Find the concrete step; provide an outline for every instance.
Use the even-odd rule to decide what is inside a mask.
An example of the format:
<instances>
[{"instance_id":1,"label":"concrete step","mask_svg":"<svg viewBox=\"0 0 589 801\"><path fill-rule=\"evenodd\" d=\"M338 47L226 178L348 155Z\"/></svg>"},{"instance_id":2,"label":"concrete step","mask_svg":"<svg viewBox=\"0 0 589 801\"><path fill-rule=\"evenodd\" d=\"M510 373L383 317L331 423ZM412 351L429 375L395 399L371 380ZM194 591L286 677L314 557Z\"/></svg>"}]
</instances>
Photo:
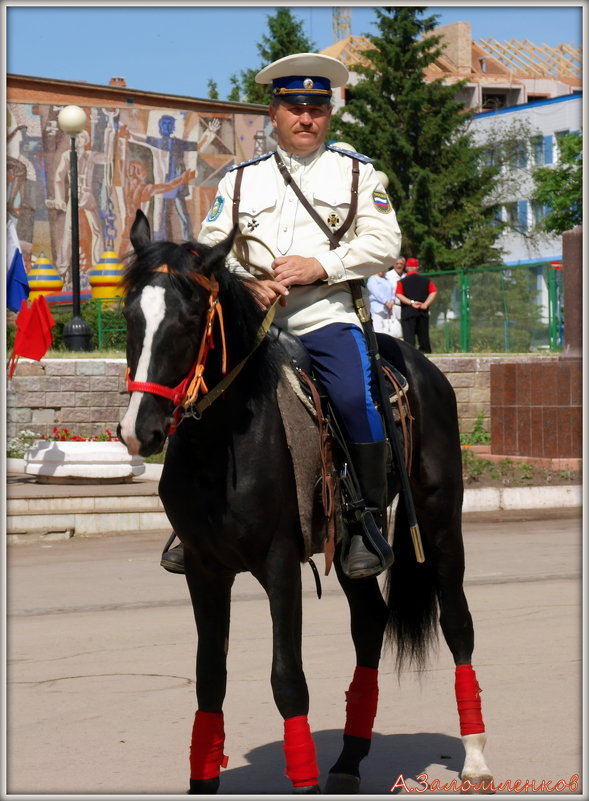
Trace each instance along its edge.
<instances>
[{"instance_id":1,"label":"concrete step","mask_svg":"<svg viewBox=\"0 0 589 801\"><path fill-rule=\"evenodd\" d=\"M9 473L7 479L6 530L8 543L29 542L35 539L67 539L73 536L97 536L107 533L169 530L170 526L158 495L158 481L154 479L138 479L126 484L42 484L30 476Z\"/></svg>"}]
</instances>

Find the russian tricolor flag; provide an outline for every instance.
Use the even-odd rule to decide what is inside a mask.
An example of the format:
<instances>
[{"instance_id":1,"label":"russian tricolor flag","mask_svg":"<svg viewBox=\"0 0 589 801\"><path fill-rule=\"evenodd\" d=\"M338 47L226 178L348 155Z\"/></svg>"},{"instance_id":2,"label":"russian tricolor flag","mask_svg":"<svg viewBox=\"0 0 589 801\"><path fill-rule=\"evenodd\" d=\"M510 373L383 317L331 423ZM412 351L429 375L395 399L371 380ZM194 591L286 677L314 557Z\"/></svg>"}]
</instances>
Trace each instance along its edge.
<instances>
[{"instance_id":1,"label":"russian tricolor flag","mask_svg":"<svg viewBox=\"0 0 589 801\"><path fill-rule=\"evenodd\" d=\"M29 285L23 257L15 227L13 222L10 219L7 224L7 263L8 267L7 276L7 288L6 305L11 311L16 312L20 311L22 300L28 299L29 291Z\"/></svg>"}]
</instances>

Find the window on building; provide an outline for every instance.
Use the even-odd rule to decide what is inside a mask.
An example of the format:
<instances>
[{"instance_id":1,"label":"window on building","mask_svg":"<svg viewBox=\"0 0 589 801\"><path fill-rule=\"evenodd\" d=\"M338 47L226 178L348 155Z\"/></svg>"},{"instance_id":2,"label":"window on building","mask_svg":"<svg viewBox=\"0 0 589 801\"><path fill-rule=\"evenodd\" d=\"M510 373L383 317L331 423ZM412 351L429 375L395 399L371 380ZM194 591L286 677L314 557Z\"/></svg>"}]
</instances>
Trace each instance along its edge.
<instances>
[{"instance_id":1,"label":"window on building","mask_svg":"<svg viewBox=\"0 0 589 801\"><path fill-rule=\"evenodd\" d=\"M561 150L561 140L570 133L569 129L565 130L556 131L554 135L555 145L555 149L554 160L556 163L560 162Z\"/></svg>"},{"instance_id":2,"label":"window on building","mask_svg":"<svg viewBox=\"0 0 589 801\"><path fill-rule=\"evenodd\" d=\"M504 204L504 220L510 227L517 228L517 217L518 211L516 202L513 202Z\"/></svg>"},{"instance_id":3,"label":"window on building","mask_svg":"<svg viewBox=\"0 0 589 801\"><path fill-rule=\"evenodd\" d=\"M484 166L490 167L500 163L500 155L498 146L494 145L490 145L492 146L486 147L482 150L482 159Z\"/></svg>"},{"instance_id":4,"label":"window on building","mask_svg":"<svg viewBox=\"0 0 589 801\"><path fill-rule=\"evenodd\" d=\"M482 95L482 110L498 110L506 107L506 97L505 93L487 92L483 90Z\"/></svg>"},{"instance_id":5,"label":"window on building","mask_svg":"<svg viewBox=\"0 0 589 801\"><path fill-rule=\"evenodd\" d=\"M524 200L507 203L504 207L504 219L508 226L517 231L525 232L529 230L529 221L528 216L529 206L528 201Z\"/></svg>"},{"instance_id":6,"label":"window on building","mask_svg":"<svg viewBox=\"0 0 589 801\"><path fill-rule=\"evenodd\" d=\"M517 209L518 229L521 231L529 231L528 205L529 207L528 201L522 200L517 202Z\"/></svg>"},{"instance_id":7,"label":"window on building","mask_svg":"<svg viewBox=\"0 0 589 801\"><path fill-rule=\"evenodd\" d=\"M554 163L553 162L553 145L554 141L552 135L544 136L538 135L531 138L532 159L534 167L540 167Z\"/></svg>"},{"instance_id":8,"label":"window on building","mask_svg":"<svg viewBox=\"0 0 589 801\"><path fill-rule=\"evenodd\" d=\"M516 165L520 168L525 169L528 165L528 149L525 142L518 142L516 145Z\"/></svg>"},{"instance_id":9,"label":"window on building","mask_svg":"<svg viewBox=\"0 0 589 801\"><path fill-rule=\"evenodd\" d=\"M539 227L549 212L551 208L547 205L532 201L531 204L531 208L533 223L535 227Z\"/></svg>"}]
</instances>

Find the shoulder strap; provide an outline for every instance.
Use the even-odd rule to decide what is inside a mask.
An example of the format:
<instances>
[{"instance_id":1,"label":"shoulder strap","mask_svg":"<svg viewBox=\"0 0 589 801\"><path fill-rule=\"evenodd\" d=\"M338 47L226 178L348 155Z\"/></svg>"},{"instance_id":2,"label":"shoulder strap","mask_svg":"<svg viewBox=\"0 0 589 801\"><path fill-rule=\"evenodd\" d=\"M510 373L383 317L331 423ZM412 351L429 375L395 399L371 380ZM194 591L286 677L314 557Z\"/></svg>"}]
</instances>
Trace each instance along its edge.
<instances>
[{"instance_id":1,"label":"shoulder strap","mask_svg":"<svg viewBox=\"0 0 589 801\"><path fill-rule=\"evenodd\" d=\"M232 222L235 229L236 225L239 232L239 211L241 188L245 164L237 168L236 177L234 188L234 194L232 208ZM240 240L240 256L245 262L249 262L249 247L246 239Z\"/></svg>"},{"instance_id":2,"label":"shoulder strap","mask_svg":"<svg viewBox=\"0 0 589 801\"><path fill-rule=\"evenodd\" d=\"M331 230L311 205L298 186L293 180L277 151L275 151L274 156L278 167L287 185L290 185L302 204L313 219L326 235L330 242L332 249L337 247L343 235L350 227L357 211L358 195L359 169L359 162L354 159L352 174L353 172L350 208L347 216L342 226L335 233Z\"/></svg>"}]
</instances>

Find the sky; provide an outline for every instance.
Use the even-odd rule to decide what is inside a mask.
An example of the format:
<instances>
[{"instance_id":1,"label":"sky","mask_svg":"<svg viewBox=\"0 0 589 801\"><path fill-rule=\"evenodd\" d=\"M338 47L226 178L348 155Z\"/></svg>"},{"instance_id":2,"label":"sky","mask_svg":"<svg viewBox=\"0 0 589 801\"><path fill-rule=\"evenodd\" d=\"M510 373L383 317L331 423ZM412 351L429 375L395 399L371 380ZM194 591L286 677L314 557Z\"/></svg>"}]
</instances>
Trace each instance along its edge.
<instances>
[{"instance_id":1,"label":"sky","mask_svg":"<svg viewBox=\"0 0 589 801\"><path fill-rule=\"evenodd\" d=\"M230 77L244 69L262 67L256 46L268 32L267 20L278 8L268 3L246 5L238 3L209 5L194 2L146 3L120 2L57 3L2 0L2 11L6 13L5 72L10 73L107 85L111 77L124 77L128 87L139 90L201 98L207 98L209 79L216 82L221 99L226 99L231 89ZM526 39L534 44L554 46L563 43L581 47L586 21L583 17L583 2L540 3L507 3L499 1L494 3L433 4L426 7L426 13L439 15L438 26L458 21L470 21L473 40L492 38L498 41ZM333 44L332 6L288 5L296 18L302 21L304 34L321 50ZM374 6L363 3L350 6L352 35L378 33ZM396 5L416 5L402 2Z\"/></svg>"}]
</instances>

